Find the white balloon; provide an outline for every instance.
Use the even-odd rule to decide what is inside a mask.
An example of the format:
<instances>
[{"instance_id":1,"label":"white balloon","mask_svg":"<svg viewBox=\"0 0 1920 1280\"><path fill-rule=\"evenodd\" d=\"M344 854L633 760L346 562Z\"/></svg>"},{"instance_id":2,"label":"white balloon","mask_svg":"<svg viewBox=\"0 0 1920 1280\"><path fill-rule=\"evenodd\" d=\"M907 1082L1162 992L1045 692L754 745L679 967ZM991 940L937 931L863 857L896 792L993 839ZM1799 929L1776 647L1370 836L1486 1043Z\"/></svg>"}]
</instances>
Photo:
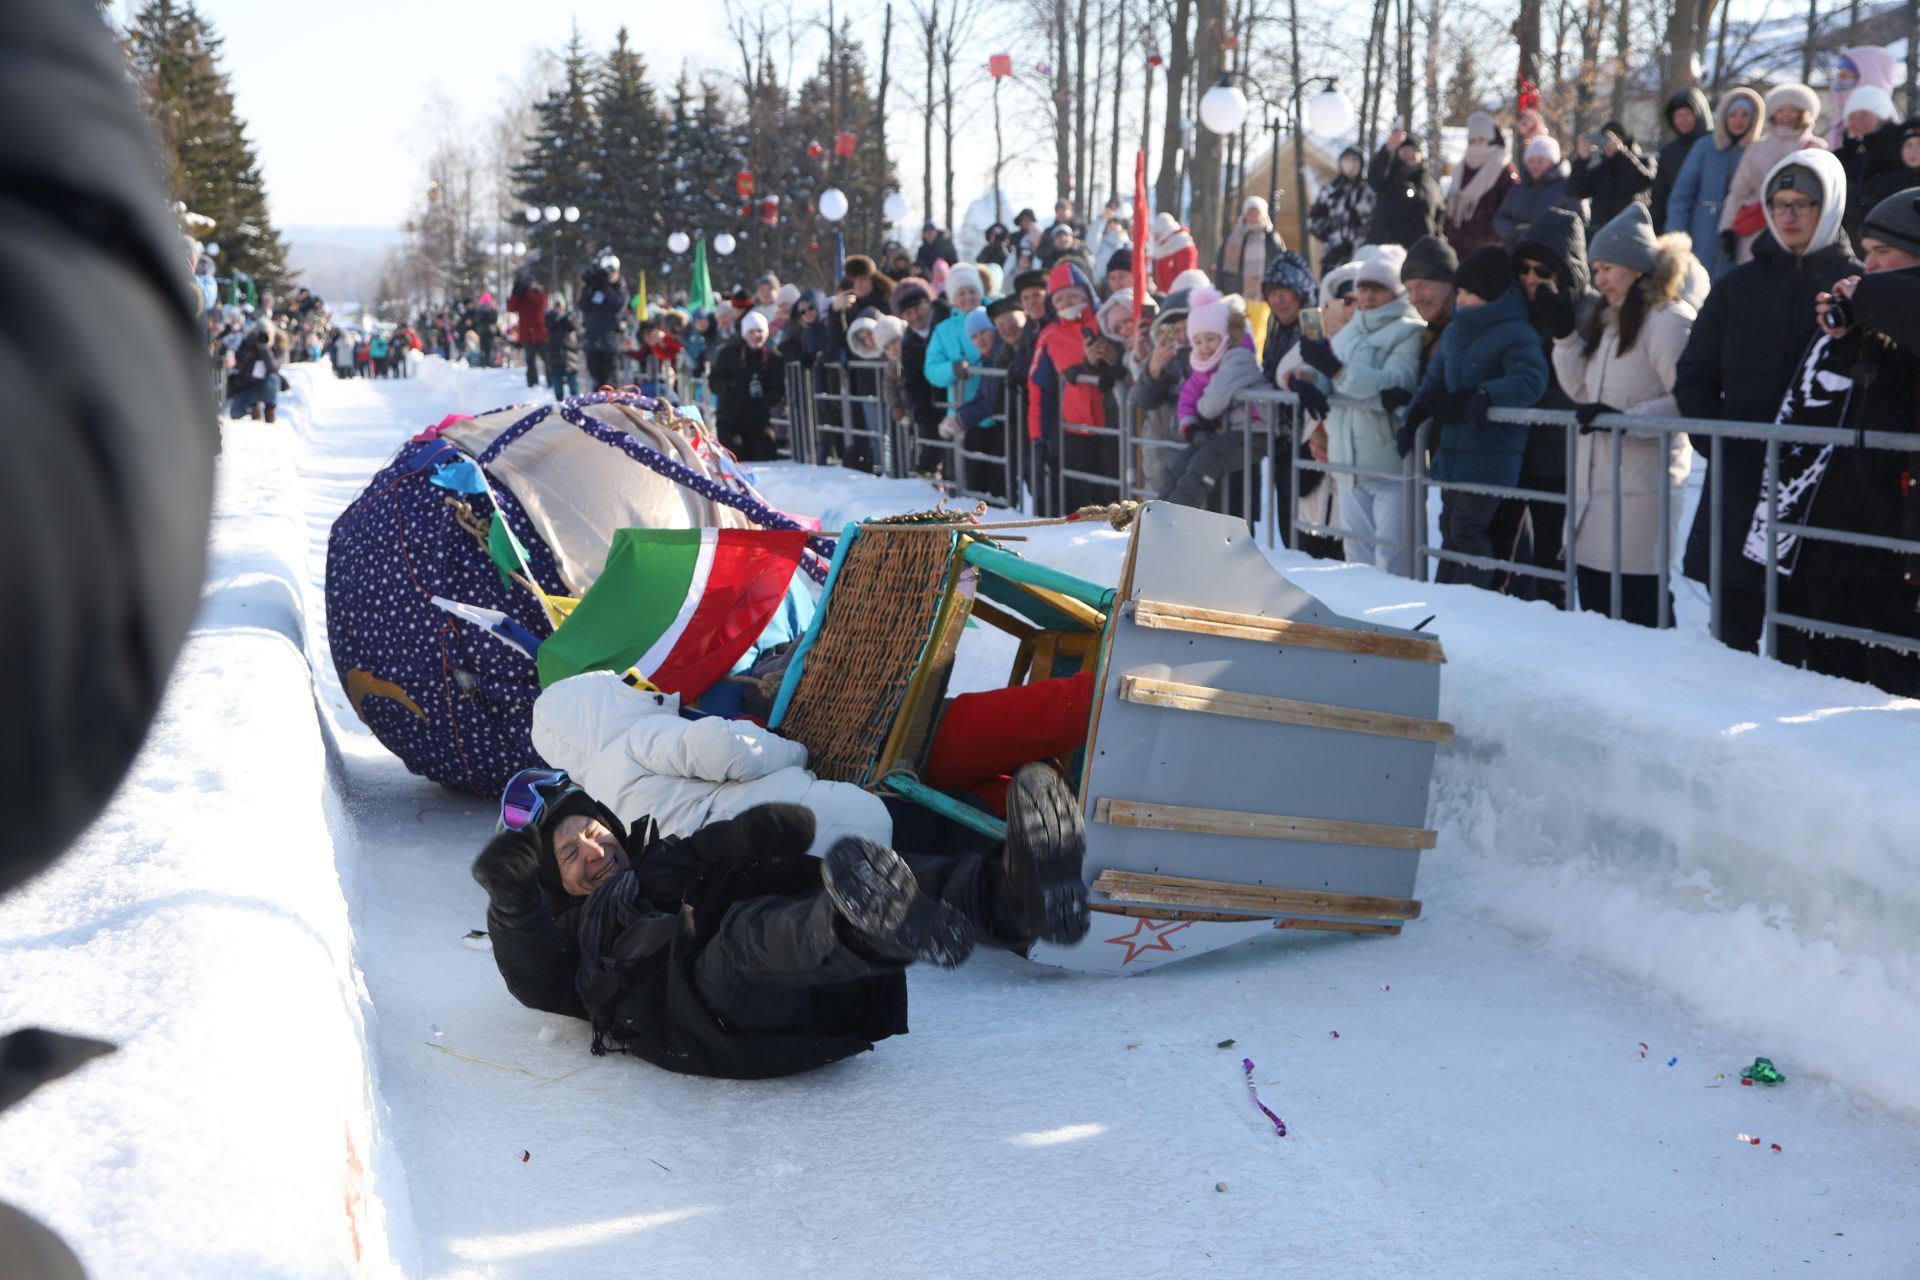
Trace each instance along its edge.
<instances>
[{"instance_id":1,"label":"white balloon","mask_svg":"<svg viewBox=\"0 0 1920 1280\"><path fill-rule=\"evenodd\" d=\"M675 231L668 237L668 246L671 252L678 254L686 252L690 244L689 238L684 232Z\"/></svg>"},{"instance_id":2,"label":"white balloon","mask_svg":"<svg viewBox=\"0 0 1920 1280\"><path fill-rule=\"evenodd\" d=\"M722 256L730 255L736 247L736 240L730 233L722 232L715 236L713 242L716 252Z\"/></svg>"},{"instance_id":3,"label":"white balloon","mask_svg":"<svg viewBox=\"0 0 1920 1280\"><path fill-rule=\"evenodd\" d=\"M883 211L886 217L890 222L897 223L905 221L909 217L910 208L905 197L897 191L887 196L883 206Z\"/></svg>"},{"instance_id":4,"label":"white balloon","mask_svg":"<svg viewBox=\"0 0 1920 1280\"><path fill-rule=\"evenodd\" d=\"M1247 117L1248 103L1243 93L1230 83L1220 83L1206 91L1200 102L1201 123L1211 132L1222 135L1236 132Z\"/></svg>"},{"instance_id":5,"label":"white balloon","mask_svg":"<svg viewBox=\"0 0 1920 1280\"><path fill-rule=\"evenodd\" d=\"M844 193L837 188L829 188L821 194L818 203L818 208L821 215L830 221L837 222L844 218L848 211L848 202Z\"/></svg>"}]
</instances>

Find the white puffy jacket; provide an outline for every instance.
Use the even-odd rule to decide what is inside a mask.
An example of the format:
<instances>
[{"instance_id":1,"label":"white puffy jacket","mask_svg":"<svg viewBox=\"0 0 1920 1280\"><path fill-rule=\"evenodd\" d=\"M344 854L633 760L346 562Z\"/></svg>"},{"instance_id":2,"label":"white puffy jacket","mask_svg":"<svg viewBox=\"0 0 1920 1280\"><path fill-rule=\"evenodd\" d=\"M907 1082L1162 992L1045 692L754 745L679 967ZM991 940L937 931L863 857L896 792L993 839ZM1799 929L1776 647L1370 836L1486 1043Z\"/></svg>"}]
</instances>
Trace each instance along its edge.
<instances>
[{"instance_id":1,"label":"white puffy jacket","mask_svg":"<svg viewBox=\"0 0 1920 1280\"><path fill-rule=\"evenodd\" d=\"M692 722L678 716L678 699L634 689L610 672L589 672L550 685L534 703L532 739L547 764L563 770L628 825L650 814L664 836L685 836L707 824L735 816L756 805L771 802L799 803L813 811L817 827L812 853L817 857L842 836L855 835L891 845L891 818L879 798L852 784L820 780L807 770L805 747L748 721L710 717Z\"/></svg>"}]
</instances>

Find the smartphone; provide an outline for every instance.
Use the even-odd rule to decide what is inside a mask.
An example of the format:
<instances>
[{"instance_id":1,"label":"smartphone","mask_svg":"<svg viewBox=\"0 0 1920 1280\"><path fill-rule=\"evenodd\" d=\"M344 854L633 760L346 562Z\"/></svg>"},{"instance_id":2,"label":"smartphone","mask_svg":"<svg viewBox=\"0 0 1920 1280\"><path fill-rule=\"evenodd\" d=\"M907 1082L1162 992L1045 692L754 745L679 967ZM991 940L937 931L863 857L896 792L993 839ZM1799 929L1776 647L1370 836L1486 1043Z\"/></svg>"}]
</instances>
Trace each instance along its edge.
<instances>
[{"instance_id":1,"label":"smartphone","mask_svg":"<svg viewBox=\"0 0 1920 1280\"><path fill-rule=\"evenodd\" d=\"M1321 340L1324 336L1323 309L1317 306L1302 309L1299 315L1299 321L1302 338L1310 340Z\"/></svg>"}]
</instances>

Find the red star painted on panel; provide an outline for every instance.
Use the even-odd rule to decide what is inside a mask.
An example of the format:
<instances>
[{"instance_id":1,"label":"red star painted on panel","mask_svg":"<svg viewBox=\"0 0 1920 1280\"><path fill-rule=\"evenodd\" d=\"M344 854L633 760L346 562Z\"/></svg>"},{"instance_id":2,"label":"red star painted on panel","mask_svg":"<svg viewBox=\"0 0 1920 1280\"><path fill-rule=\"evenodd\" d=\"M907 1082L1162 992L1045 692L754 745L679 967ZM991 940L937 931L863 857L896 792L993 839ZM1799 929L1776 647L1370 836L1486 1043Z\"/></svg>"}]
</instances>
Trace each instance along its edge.
<instances>
[{"instance_id":1,"label":"red star painted on panel","mask_svg":"<svg viewBox=\"0 0 1920 1280\"><path fill-rule=\"evenodd\" d=\"M1128 954L1122 963L1123 967L1131 963L1143 952L1154 950L1173 952L1174 948L1169 939L1171 934L1187 927L1191 921L1177 921L1159 922L1141 917L1129 934L1103 940L1109 943L1123 945L1128 948Z\"/></svg>"}]
</instances>

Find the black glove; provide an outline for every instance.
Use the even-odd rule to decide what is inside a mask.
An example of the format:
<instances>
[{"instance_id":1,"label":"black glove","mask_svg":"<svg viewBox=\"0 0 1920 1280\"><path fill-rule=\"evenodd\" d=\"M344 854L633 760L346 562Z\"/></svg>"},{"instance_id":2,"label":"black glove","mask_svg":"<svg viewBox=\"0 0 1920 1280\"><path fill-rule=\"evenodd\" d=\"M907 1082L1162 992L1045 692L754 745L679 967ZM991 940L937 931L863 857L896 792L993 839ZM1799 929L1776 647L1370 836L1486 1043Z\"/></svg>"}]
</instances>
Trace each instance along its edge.
<instances>
[{"instance_id":1,"label":"black glove","mask_svg":"<svg viewBox=\"0 0 1920 1280\"><path fill-rule=\"evenodd\" d=\"M1739 236L1733 230L1721 231L1719 238L1719 244L1722 258L1725 263L1731 265L1737 253Z\"/></svg>"},{"instance_id":2,"label":"black glove","mask_svg":"<svg viewBox=\"0 0 1920 1280\"><path fill-rule=\"evenodd\" d=\"M1416 424L1410 420L1396 429L1395 437L1396 445L1399 455L1403 458L1407 457L1413 450L1416 437Z\"/></svg>"},{"instance_id":3,"label":"black glove","mask_svg":"<svg viewBox=\"0 0 1920 1280\"><path fill-rule=\"evenodd\" d=\"M1488 424L1488 412L1491 406L1489 394L1481 387L1470 392L1460 411L1459 420L1463 425L1475 428L1485 428Z\"/></svg>"},{"instance_id":4,"label":"black glove","mask_svg":"<svg viewBox=\"0 0 1920 1280\"><path fill-rule=\"evenodd\" d=\"M493 906L506 915L520 914L538 907L542 901L539 880L540 856L537 838L531 830L501 832L492 839L473 864L472 876L486 892Z\"/></svg>"},{"instance_id":5,"label":"black glove","mask_svg":"<svg viewBox=\"0 0 1920 1280\"><path fill-rule=\"evenodd\" d=\"M1478 392L1478 388L1464 388L1443 393L1434 400L1430 415L1444 423L1459 421L1468 403Z\"/></svg>"},{"instance_id":6,"label":"black glove","mask_svg":"<svg viewBox=\"0 0 1920 1280\"><path fill-rule=\"evenodd\" d=\"M1304 339L1297 343L1302 363L1325 375L1330 379L1336 377L1343 366L1333 353L1330 340L1324 339Z\"/></svg>"},{"instance_id":7,"label":"black glove","mask_svg":"<svg viewBox=\"0 0 1920 1280\"><path fill-rule=\"evenodd\" d=\"M1537 286L1533 301L1533 308L1541 323L1551 337L1558 339L1571 335L1575 327L1575 310L1572 297L1549 282L1543 282Z\"/></svg>"},{"instance_id":8,"label":"black glove","mask_svg":"<svg viewBox=\"0 0 1920 1280\"><path fill-rule=\"evenodd\" d=\"M1329 412L1330 404L1328 396L1315 384L1303 381L1294 384L1292 388L1304 413L1313 418L1324 419Z\"/></svg>"},{"instance_id":9,"label":"black glove","mask_svg":"<svg viewBox=\"0 0 1920 1280\"><path fill-rule=\"evenodd\" d=\"M1414 393L1411 388L1391 387L1380 392L1378 397L1382 407L1391 413L1406 407L1412 402Z\"/></svg>"},{"instance_id":10,"label":"black glove","mask_svg":"<svg viewBox=\"0 0 1920 1280\"><path fill-rule=\"evenodd\" d=\"M1573 410L1581 434L1587 434L1594 430L1594 423L1599 415L1621 412L1614 407L1601 402L1578 403Z\"/></svg>"}]
</instances>

